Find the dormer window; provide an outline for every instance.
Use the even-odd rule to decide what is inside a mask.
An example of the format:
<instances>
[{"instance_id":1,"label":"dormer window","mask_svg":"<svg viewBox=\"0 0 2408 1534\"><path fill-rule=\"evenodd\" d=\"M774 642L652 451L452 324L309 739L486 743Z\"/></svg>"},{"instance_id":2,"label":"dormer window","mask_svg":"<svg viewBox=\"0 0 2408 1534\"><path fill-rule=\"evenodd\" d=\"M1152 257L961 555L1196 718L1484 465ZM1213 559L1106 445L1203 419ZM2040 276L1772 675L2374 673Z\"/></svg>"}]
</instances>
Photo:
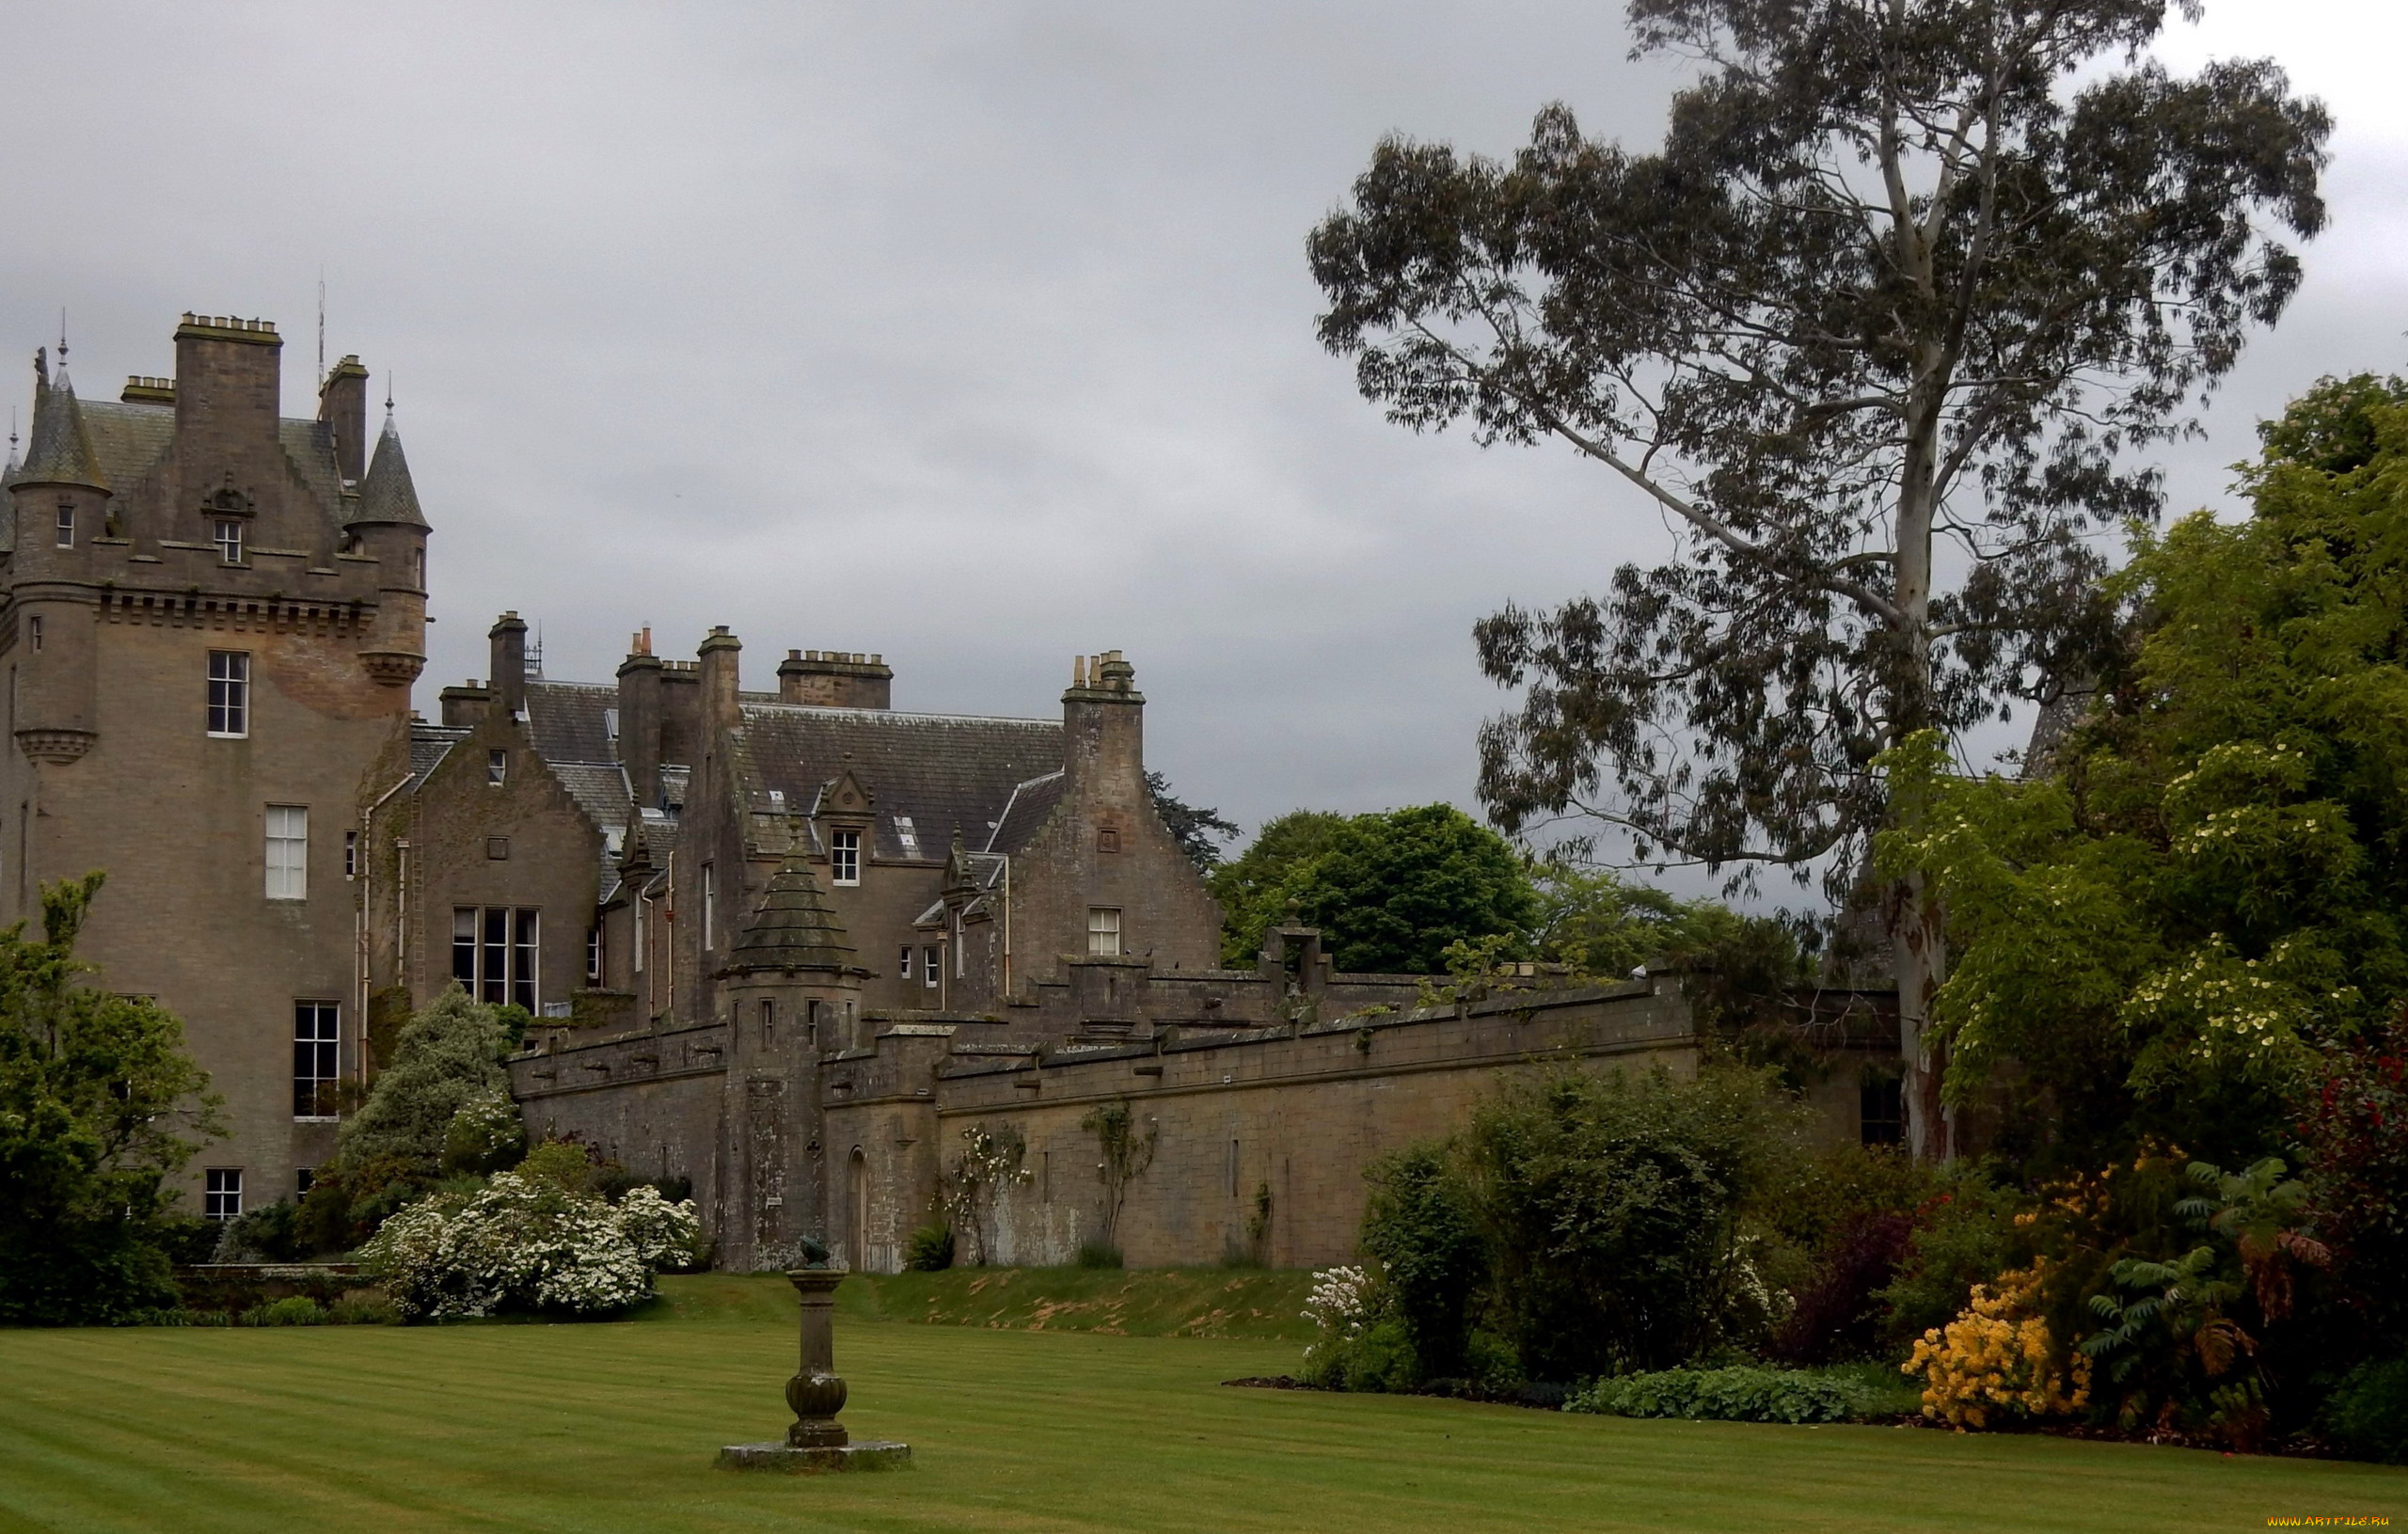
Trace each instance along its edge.
<instances>
[{"instance_id":1,"label":"dormer window","mask_svg":"<svg viewBox=\"0 0 2408 1534\"><path fill-rule=\"evenodd\" d=\"M62 547L73 547L75 543L76 521L75 509L71 502L61 501L57 506L56 524L56 546Z\"/></svg>"},{"instance_id":2,"label":"dormer window","mask_svg":"<svg viewBox=\"0 0 2408 1534\"><path fill-rule=\"evenodd\" d=\"M860 882L860 832L856 830L836 830L831 835L831 867L832 883L839 886L857 886Z\"/></svg>"},{"instance_id":3,"label":"dormer window","mask_svg":"<svg viewBox=\"0 0 2408 1534\"><path fill-rule=\"evenodd\" d=\"M214 540L222 562L228 565L240 565L244 559L244 525L239 519L220 518L214 521Z\"/></svg>"}]
</instances>

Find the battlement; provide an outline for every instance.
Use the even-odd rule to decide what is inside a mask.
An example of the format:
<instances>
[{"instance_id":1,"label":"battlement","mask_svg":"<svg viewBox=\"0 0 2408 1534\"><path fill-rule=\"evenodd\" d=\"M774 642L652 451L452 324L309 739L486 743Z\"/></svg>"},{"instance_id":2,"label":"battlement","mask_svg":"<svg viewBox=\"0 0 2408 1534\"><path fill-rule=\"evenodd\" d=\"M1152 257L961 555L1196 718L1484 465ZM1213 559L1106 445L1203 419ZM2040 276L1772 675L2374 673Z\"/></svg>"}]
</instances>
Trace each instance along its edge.
<instances>
[{"instance_id":1,"label":"battlement","mask_svg":"<svg viewBox=\"0 0 2408 1534\"><path fill-rule=\"evenodd\" d=\"M273 321L225 315L198 315L187 310L182 315L176 336L235 340L257 344L280 345L282 340Z\"/></svg>"}]
</instances>

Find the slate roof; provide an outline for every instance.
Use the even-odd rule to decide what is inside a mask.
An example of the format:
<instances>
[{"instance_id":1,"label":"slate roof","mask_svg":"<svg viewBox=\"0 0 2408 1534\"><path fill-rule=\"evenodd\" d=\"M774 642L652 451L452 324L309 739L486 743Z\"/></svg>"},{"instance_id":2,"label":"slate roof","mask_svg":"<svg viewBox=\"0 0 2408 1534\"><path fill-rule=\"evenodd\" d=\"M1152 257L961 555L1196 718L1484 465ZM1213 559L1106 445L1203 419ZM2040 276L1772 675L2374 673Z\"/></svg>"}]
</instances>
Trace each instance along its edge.
<instances>
[{"instance_id":1,"label":"slate roof","mask_svg":"<svg viewBox=\"0 0 2408 1534\"><path fill-rule=\"evenodd\" d=\"M156 402L75 401L92 462L103 486L123 497L160 466L174 439L174 406ZM292 469L331 520L341 520L344 498L329 426L312 419L282 418L277 423L278 442ZM34 453L29 453L26 469L20 469L20 479L33 467ZM38 405L37 426L47 410ZM39 439L29 445L39 451Z\"/></svg>"},{"instance_id":2,"label":"slate roof","mask_svg":"<svg viewBox=\"0 0 2408 1534\"><path fill-rule=\"evenodd\" d=\"M957 827L970 845L983 845L999 827L1017 789L1033 777L1058 771L1064 751L1059 721L919 714L786 704L745 704L742 709L745 744L754 789L781 791L791 810L806 814L816 805L823 788L849 768L870 789L876 817L872 850L882 858L942 859ZM915 846L907 850L895 830L895 816L912 820Z\"/></svg>"},{"instance_id":3,"label":"slate roof","mask_svg":"<svg viewBox=\"0 0 2408 1534\"><path fill-rule=\"evenodd\" d=\"M85 423L96 458L110 487L123 494L150 473L165 456L173 437L174 417L173 406L149 403L123 403L97 401L81 404Z\"/></svg>"},{"instance_id":4,"label":"slate roof","mask_svg":"<svg viewBox=\"0 0 2408 1534\"><path fill-rule=\"evenodd\" d=\"M1066 780L1063 771L1058 770L1017 784L1005 811L984 842L970 836L970 843L983 853L1010 853L1025 844L1042 825L1058 801Z\"/></svg>"},{"instance_id":5,"label":"slate roof","mask_svg":"<svg viewBox=\"0 0 2408 1534\"><path fill-rule=\"evenodd\" d=\"M421 512L394 419L388 414L373 451L372 458L358 486L356 505L349 519L354 523L400 524L423 528L427 525ZM328 463L332 462L329 435Z\"/></svg>"},{"instance_id":6,"label":"slate roof","mask_svg":"<svg viewBox=\"0 0 2408 1534\"><path fill-rule=\"evenodd\" d=\"M631 797L625 772L619 766L547 761L547 766L591 819L607 830L624 829L630 818Z\"/></svg>"},{"instance_id":7,"label":"slate roof","mask_svg":"<svg viewBox=\"0 0 2408 1534\"><path fill-rule=\"evenodd\" d=\"M527 707L535 746L548 764L578 763L616 766L617 757L607 715L618 705L616 686L531 680L526 685Z\"/></svg>"},{"instance_id":8,"label":"slate roof","mask_svg":"<svg viewBox=\"0 0 2408 1534\"><path fill-rule=\"evenodd\" d=\"M803 858L787 857L766 889L760 905L748 918L730 957L729 969L840 970L853 964L854 952Z\"/></svg>"},{"instance_id":9,"label":"slate roof","mask_svg":"<svg viewBox=\"0 0 2408 1534\"><path fill-rule=\"evenodd\" d=\"M112 487L98 461L80 403L71 386L62 382L44 390L39 398L24 461L19 474L19 481L105 488Z\"/></svg>"},{"instance_id":10,"label":"slate roof","mask_svg":"<svg viewBox=\"0 0 2408 1534\"><path fill-rule=\"evenodd\" d=\"M414 721L411 728L410 750L411 769L410 791L415 793L457 743L467 737L469 733L467 729Z\"/></svg>"}]
</instances>

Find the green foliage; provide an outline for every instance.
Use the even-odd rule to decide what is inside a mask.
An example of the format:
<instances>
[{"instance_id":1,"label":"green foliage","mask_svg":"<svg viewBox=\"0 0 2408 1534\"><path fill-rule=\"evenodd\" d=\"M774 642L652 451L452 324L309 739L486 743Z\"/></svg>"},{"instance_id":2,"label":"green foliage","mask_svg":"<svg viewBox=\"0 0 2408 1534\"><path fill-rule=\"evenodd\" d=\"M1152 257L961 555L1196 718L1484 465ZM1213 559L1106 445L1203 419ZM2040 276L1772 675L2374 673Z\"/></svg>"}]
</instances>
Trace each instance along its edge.
<instances>
[{"instance_id":1,"label":"green foliage","mask_svg":"<svg viewBox=\"0 0 2408 1534\"><path fill-rule=\"evenodd\" d=\"M428 1180L438 1176L453 1120L471 1104L508 1095L508 1076L499 1063L511 1045L507 1029L493 1007L477 1004L454 985L417 1014L400 1033L392 1064L379 1075L359 1112L342 1125L339 1139L339 1167L387 1158L398 1160Z\"/></svg>"},{"instance_id":2,"label":"green foliage","mask_svg":"<svg viewBox=\"0 0 2408 1534\"><path fill-rule=\"evenodd\" d=\"M242 1324L257 1326L293 1326L327 1324L330 1319L328 1310L308 1296L296 1295L272 1302L243 1314Z\"/></svg>"},{"instance_id":3,"label":"green foliage","mask_svg":"<svg viewBox=\"0 0 2408 1534\"><path fill-rule=\"evenodd\" d=\"M2408 998L2408 409L2401 382L2360 378L2321 384L2267 431L2268 452L2246 475L2257 514L2236 526L2198 513L2157 536L2135 533L2135 558L2115 589L2140 619L2131 653L2109 671L2089 718L2052 751L2051 776L2036 782L1954 778L1931 736L1889 756L1903 822L1880 850L1885 867L1933 878L1949 909L1955 966L1935 1010L1954 1047L1950 1090L1960 1101L1997 1093L2009 1104L2011 1149L2056 1140L2062 1162L2093 1166L2152 1135L2230 1159L2253 1158L2278 1141L2288 1099L2314 1071L2317 1055L2373 1028Z\"/></svg>"},{"instance_id":4,"label":"green foliage","mask_svg":"<svg viewBox=\"0 0 2408 1534\"><path fill-rule=\"evenodd\" d=\"M1367 1173L1372 1187L1360 1231L1363 1249L1378 1260L1395 1318L1402 1326L1419 1372L1426 1378L1451 1378L1464 1375L1472 1320L1471 1305L1489 1267L1488 1254L1460 1173L1438 1146L1422 1144L1385 1157Z\"/></svg>"},{"instance_id":5,"label":"green foliage","mask_svg":"<svg viewBox=\"0 0 2408 1534\"><path fill-rule=\"evenodd\" d=\"M1298 810L1267 822L1240 856L1216 866L1210 876L1210 889L1224 911L1223 958L1233 967L1250 967L1260 951L1265 931L1283 918L1290 894L1287 885L1292 875L1324 849L1346 817L1336 814Z\"/></svg>"},{"instance_id":6,"label":"green foliage","mask_svg":"<svg viewBox=\"0 0 2408 1534\"><path fill-rule=\"evenodd\" d=\"M446 1131L440 1166L445 1175L484 1176L515 1166L528 1151L524 1123L515 1104L506 1093L494 1093L468 1099L455 1114Z\"/></svg>"},{"instance_id":7,"label":"green foliage","mask_svg":"<svg viewBox=\"0 0 2408 1534\"><path fill-rule=\"evenodd\" d=\"M298 1241L322 1254L350 1250L372 1236L385 1219L449 1176L473 1176L511 1164L523 1143L500 1059L514 1046L506 1009L477 1004L453 985L398 1030L390 1063L379 1074L360 1109L341 1127L334 1162L321 1168L295 1218Z\"/></svg>"},{"instance_id":8,"label":"green foliage","mask_svg":"<svg viewBox=\"0 0 2408 1534\"><path fill-rule=\"evenodd\" d=\"M1081 1242L1074 1256L1074 1267L1085 1270L1122 1270L1125 1266L1125 1257L1120 1248L1109 1241L1090 1240Z\"/></svg>"},{"instance_id":9,"label":"green foliage","mask_svg":"<svg viewBox=\"0 0 2408 1534\"><path fill-rule=\"evenodd\" d=\"M1353 817L1333 830L1322 852L1295 870L1286 885L1305 922L1319 927L1335 968L1342 972L1431 973L1442 972L1449 945L1498 934L1519 936L1536 911L1536 900L1521 859L1506 840L1449 805L1435 804Z\"/></svg>"},{"instance_id":10,"label":"green foliage","mask_svg":"<svg viewBox=\"0 0 2408 1534\"><path fill-rule=\"evenodd\" d=\"M916 1228L906 1241L903 1267L908 1272L941 1272L953 1267L956 1255L956 1240L951 1226L943 1224L933 1224Z\"/></svg>"},{"instance_id":11,"label":"green foliage","mask_svg":"<svg viewBox=\"0 0 2408 1534\"><path fill-rule=\"evenodd\" d=\"M2354 1457L2387 1463L2408 1463L2408 1357L2361 1364L2346 1375L2325 1404L2321 1425L2332 1441Z\"/></svg>"},{"instance_id":12,"label":"green foliage","mask_svg":"<svg viewBox=\"0 0 2408 1534\"><path fill-rule=\"evenodd\" d=\"M103 878L99 873L42 889L44 937L28 941L21 925L0 933L0 1324L90 1324L175 1302L168 1268L181 1233L168 1181L221 1127L207 1079L185 1052L181 1023L152 1001L119 996L81 981L91 969L74 957L75 940Z\"/></svg>"},{"instance_id":13,"label":"green foliage","mask_svg":"<svg viewBox=\"0 0 2408 1534\"><path fill-rule=\"evenodd\" d=\"M2258 1356L2266 1326L2289 1317L2299 1267L2322 1265L2325 1250L2297 1228L2307 1193L2278 1158L2268 1158L2236 1175L2195 1162L2186 1171L2196 1192L2174 1205L2176 1213L2203 1239L2194 1245L2159 1257L2137 1255L2119 1257L2108 1270L2109 1284L2087 1296L2087 1305L2102 1326L2080 1343L2082 1352L2102 1367L2098 1398L2111 1403L2118 1425L2208 1432L2240 1447L2255 1447L2270 1421L2266 1383Z\"/></svg>"},{"instance_id":14,"label":"green foliage","mask_svg":"<svg viewBox=\"0 0 2408 1534\"><path fill-rule=\"evenodd\" d=\"M1876 1296L1886 1311L1882 1338L1893 1349L1903 1348L1930 1329L1944 1326L1967 1307L1973 1285L1988 1283L2011 1265L2018 1247L2016 1218L2025 1208L2024 1194L1993 1180L1993 1169L1980 1164L1955 1163L1936 1173L1937 1192L1917 1210L1915 1223L1893 1277Z\"/></svg>"},{"instance_id":15,"label":"green foliage","mask_svg":"<svg viewBox=\"0 0 2408 1534\"><path fill-rule=\"evenodd\" d=\"M1576 974L1619 981L1641 965L1691 958L1728 948L1750 921L1716 900L1684 901L1662 890L1631 882L1610 870L1552 865L1542 869L1536 886L1536 906L1529 941L1535 958L1566 965Z\"/></svg>"},{"instance_id":16,"label":"green foliage","mask_svg":"<svg viewBox=\"0 0 2408 1534\"><path fill-rule=\"evenodd\" d=\"M211 1260L225 1263L281 1263L302 1261L313 1254L297 1225L298 1208L293 1200L280 1199L246 1210L239 1218L225 1223Z\"/></svg>"},{"instance_id":17,"label":"green foliage","mask_svg":"<svg viewBox=\"0 0 2408 1534\"><path fill-rule=\"evenodd\" d=\"M1750 1260L1752 1244L1743 1224L1752 1202L1773 1186L1782 1156L1794 1156L1799 1115L1752 1072L1719 1067L1684 1082L1667 1074L1567 1073L1509 1086L1476 1109L1456 1154L1493 1261L1494 1321L1536 1379L1560 1381L1673 1365L1768 1327L1770 1302Z\"/></svg>"},{"instance_id":18,"label":"green foliage","mask_svg":"<svg viewBox=\"0 0 2408 1534\"><path fill-rule=\"evenodd\" d=\"M344 1292L327 1307L327 1320L330 1324L399 1324L402 1319L398 1310L381 1290L373 1289L356 1289Z\"/></svg>"},{"instance_id":19,"label":"green foliage","mask_svg":"<svg viewBox=\"0 0 2408 1534\"><path fill-rule=\"evenodd\" d=\"M1785 1279L1792 1305L1774 1332L1771 1352L1785 1363L1821 1365L1876 1357L1889 1339L1893 1316L1885 1289L1897 1280L1913 1243L1932 1211L1945 1200L1949 1174L1893 1147L1847 1146L1824 1151L1804 1162L1779 1198L1769 1202L1766 1219L1795 1253L1796 1260Z\"/></svg>"},{"instance_id":20,"label":"green foliage","mask_svg":"<svg viewBox=\"0 0 2408 1534\"><path fill-rule=\"evenodd\" d=\"M1600 1379L1565 1400L1563 1411L1626 1416L1801 1424L1846 1421L1857 1413L1857 1398L1844 1384L1821 1373L1742 1367L1714 1368L1678 1368Z\"/></svg>"},{"instance_id":21,"label":"green foliage","mask_svg":"<svg viewBox=\"0 0 2408 1534\"><path fill-rule=\"evenodd\" d=\"M1308 1351L1298 1376L1305 1384L1323 1389L1381 1393L1407 1393L1418 1389L1432 1376L1424 1369L1410 1331L1402 1318L1390 1312L1370 1321L1357 1334Z\"/></svg>"}]
</instances>

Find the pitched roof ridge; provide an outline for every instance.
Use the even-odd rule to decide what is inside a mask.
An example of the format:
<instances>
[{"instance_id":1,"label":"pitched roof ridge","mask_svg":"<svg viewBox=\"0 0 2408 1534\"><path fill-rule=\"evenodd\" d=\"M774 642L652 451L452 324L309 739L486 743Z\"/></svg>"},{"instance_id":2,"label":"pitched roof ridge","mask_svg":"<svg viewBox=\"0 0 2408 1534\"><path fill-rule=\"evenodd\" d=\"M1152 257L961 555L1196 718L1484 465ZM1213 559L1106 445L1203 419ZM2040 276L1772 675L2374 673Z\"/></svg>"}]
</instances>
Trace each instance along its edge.
<instances>
[{"instance_id":1,"label":"pitched roof ridge","mask_svg":"<svg viewBox=\"0 0 2408 1534\"><path fill-rule=\"evenodd\" d=\"M857 720L929 720L1045 726L1059 729L1060 720L971 714L948 714L886 709L839 707L813 704L757 702L747 700L741 705L746 712L758 711L794 718L837 717Z\"/></svg>"}]
</instances>

